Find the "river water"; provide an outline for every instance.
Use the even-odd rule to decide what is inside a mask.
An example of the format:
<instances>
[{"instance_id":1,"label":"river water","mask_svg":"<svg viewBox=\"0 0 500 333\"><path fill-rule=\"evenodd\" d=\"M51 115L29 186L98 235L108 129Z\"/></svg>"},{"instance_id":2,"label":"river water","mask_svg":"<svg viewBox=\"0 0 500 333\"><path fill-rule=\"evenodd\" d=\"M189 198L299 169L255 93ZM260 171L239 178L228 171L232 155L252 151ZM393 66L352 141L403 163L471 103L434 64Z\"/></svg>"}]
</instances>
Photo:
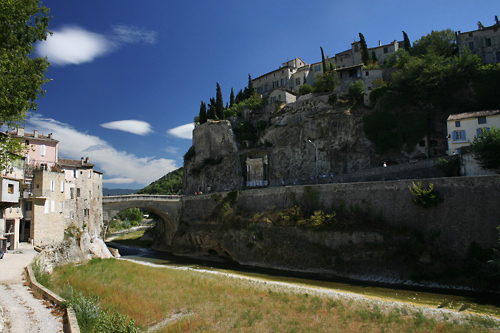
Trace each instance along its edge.
<instances>
[{"instance_id":1,"label":"river water","mask_svg":"<svg viewBox=\"0 0 500 333\"><path fill-rule=\"evenodd\" d=\"M493 316L500 318L500 294L483 293L464 290L458 290L431 288L427 288L416 286L394 285L375 282L358 281L333 276L288 272L277 270L243 266L230 262L222 262L191 258L174 256L167 253L155 251L151 249L127 247L110 242L108 245L119 249L121 256L125 259L146 262L158 265L172 267L186 267L194 270L219 272L266 281L282 282L294 285L317 287L347 293L352 293L388 301L395 301L439 308L453 309L459 311L465 311Z\"/></svg>"}]
</instances>

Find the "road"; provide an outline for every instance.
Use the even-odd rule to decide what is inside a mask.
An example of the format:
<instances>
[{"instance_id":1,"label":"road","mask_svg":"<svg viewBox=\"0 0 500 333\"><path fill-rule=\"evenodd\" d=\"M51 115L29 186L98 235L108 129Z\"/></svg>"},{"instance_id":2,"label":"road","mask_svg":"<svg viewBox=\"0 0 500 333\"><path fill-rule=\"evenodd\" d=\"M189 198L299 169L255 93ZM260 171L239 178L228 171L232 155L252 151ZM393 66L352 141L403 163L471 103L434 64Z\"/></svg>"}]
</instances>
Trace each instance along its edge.
<instances>
[{"instance_id":1,"label":"road","mask_svg":"<svg viewBox=\"0 0 500 333\"><path fill-rule=\"evenodd\" d=\"M19 249L7 252L2 260L0 258L0 333L44 333L63 332L62 318L52 314L51 309L46 306L43 301L35 298L32 294L30 290L25 284L26 280L23 275L24 269L28 264L32 262L36 252L30 244L26 243L20 243Z\"/></svg>"}]
</instances>

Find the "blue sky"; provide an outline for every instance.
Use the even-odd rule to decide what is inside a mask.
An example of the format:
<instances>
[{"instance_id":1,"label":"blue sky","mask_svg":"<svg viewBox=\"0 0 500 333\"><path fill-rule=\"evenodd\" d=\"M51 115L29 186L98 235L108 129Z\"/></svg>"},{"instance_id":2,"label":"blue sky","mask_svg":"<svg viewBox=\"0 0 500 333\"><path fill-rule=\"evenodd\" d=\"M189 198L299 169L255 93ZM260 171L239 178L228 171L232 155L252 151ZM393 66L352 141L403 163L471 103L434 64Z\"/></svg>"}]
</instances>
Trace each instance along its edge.
<instances>
[{"instance_id":1,"label":"blue sky","mask_svg":"<svg viewBox=\"0 0 500 333\"><path fill-rule=\"evenodd\" d=\"M97 170L104 172L104 188L141 188L182 165L182 157L190 147L193 118L198 114L201 100L207 102L215 96L216 82L220 84L225 102L229 100L231 87L237 92L246 86L249 73L254 78L278 68L283 62L298 57L308 63L321 61L320 46L330 56L348 49L354 40L359 40L358 33L363 33L369 47L402 39L402 29L406 32L412 42L433 30L451 29L465 31L476 30L478 20L486 26L494 24L494 15L500 15L499 0L465 1L388 1L344 1L202 0L198 1L136 0L47 0L42 3L51 9L50 29L53 33L46 42L37 43L37 55L47 56L52 65L47 73L46 96L39 99L37 112L31 114L25 125L27 130L37 129L44 134L52 133L60 142L60 157L75 159L88 156Z\"/></svg>"}]
</instances>

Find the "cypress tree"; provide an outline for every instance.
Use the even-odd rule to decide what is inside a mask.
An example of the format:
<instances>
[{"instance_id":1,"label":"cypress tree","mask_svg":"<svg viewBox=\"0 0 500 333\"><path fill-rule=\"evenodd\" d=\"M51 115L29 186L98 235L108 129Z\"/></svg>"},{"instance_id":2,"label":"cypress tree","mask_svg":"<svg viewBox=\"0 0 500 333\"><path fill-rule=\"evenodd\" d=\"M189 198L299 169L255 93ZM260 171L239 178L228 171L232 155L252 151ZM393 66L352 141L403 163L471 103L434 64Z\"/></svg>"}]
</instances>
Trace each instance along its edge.
<instances>
[{"instance_id":1,"label":"cypress tree","mask_svg":"<svg viewBox=\"0 0 500 333\"><path fill-rule=\"evenodd\" d=\"M215 108L218 119L223 119L224 107L222 94L221 89L219 83L216 83L216 95Z\"/></svg>"},{"instance_id":2,"label":"cypress tree","mask_svg":"<svg viewBox=\"0 0 500 333\"><path fill-rule=\"evenodd\" d=\"M408 36L405 31L402 31L404 39L404 50L410 52L411 46L410 40L409 40Z\"/></svg>"},{"instance_id":3,"label":"cypress tree","mask_svg":"<svg viewBox=\"0 0 500 333\"><path fill-rule=\"evenodd\" d=\"M201 103L199 115L199 123L202 124L206 122L207 122L207 110L206 103L202 101L201 102Z\"/></svg>"},{"instance_id":4,"label":"cypress tree","mask_svg":"<svg viewBox=\"0 0 500 333\"><path fill-rule=\"evenodd\" d=\"M236 104L244 100L244 94L242 89L240 89L240 90L237 94L235 100L235 102Z\"/></svg>"},{"instance_id":5,"label":"cypress tree","mask_svg":"<svg viewBox=\"0 0 500 333\"><path fill-rule=\"evenodd\" d=\"M235 97L233 88L231 88L231 92L230 97L229 107L232 107L234 105L235 101Z\"/></svg>"},{"instance_id":6,"label":"cypress tree","mask_svg":"<svg viewBox=\"0 0 500 333\"><path fill-rule=\"evenodd\" d=\"M372 50L372 61L373 63L377 63L378 61L378 59L374 50Z\"/></svg>"},{"instance_id":7,"label":"cypress tree","mask_svg":"<svg viewBox=\"0 0 500 333\"><path fill-rule=\"evenodd\" d=\"M323 48L321 46L320 48L321 52L322 62L323 73L326 73L326 64L324 54Z\"/></svg>"},{"instance_id":8,"label":"cypress tree","mask_svg":"<svg viewBox=\"0 0 500 333\"><path fill-rule=\"evenodd\" d=\"M210 104L208 105L207 118L207 119L211 119L216 120L218 119L216 112L215 103L215 99L213 98L210 99Z\"/></svg>"},{"instance_id":9,"label":"cypress tree","mask_svg":"<svg viewBox=\"0 0 500 333\"><path fill-rule=\"evenodd\" d=\"M363 64L368 65L369 61L370 61L370 57L365 39L362 33L359 33L361 48L361 59L363 63Z\"/></svg>"},{"instance_id":10,"label":"cypress tree","mask_svg":"<svg viewBox=\"0 0 500 333\"><path fill-rule=\"evenodd\" d=\"M244 91L243 95L244 99L248 99L249 98L254 94L256 93L256 90L253 85L252 79L250 74L248 74L248 84Z\"/></svg>"}]
</instances>

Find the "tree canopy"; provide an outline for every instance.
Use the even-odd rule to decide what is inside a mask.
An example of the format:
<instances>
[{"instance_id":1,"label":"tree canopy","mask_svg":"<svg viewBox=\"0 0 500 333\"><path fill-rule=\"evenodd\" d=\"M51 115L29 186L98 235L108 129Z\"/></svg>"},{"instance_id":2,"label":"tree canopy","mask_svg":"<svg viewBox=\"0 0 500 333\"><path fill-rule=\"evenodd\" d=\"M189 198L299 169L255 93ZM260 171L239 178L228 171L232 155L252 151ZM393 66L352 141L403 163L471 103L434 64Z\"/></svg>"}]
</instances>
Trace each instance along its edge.
<instances>
[{"instance_id":1,"label":"tree canopy","mask_svg":"<svg viewBox=\"0 0 500 333\"><path fill-rule=\"evenodd\" d=\"M19 127L25 120L29 112L37 109L37 96L43 96L45 92L41 86L49 81L44 77L49 65L47 58L33 57L35 43L46 39L50 17L48 8L42 6L38 0L26 0L22 1L12 0L2 0L0 4L0 53L0 124L12 129ZM0 162L3 166L7 161L2 157L7 156L4 152L20 153L23 145L4 135L0 140Z\"/></svg>"},{"instance_id":2,"label":"tree canopy","mask_svg":"<svg viewBox=\"0 0 500 333\"><path fill-rule=\"evenodd\" d=\"M481 166L485 169L494 171L500 174L500 129L492 128L488 130L483 129L479 135L475 137L471 145L473 153L475 158Z\"/></svg>"},{"instance_id":3,"label":"tree canopy","mask_svg":"<svg viewBox=\"0 0 500 333\"><path fill-rule=\"evenodd\" d=\"M182 189L183 179L183 169L182 167L169 173L142 189L136 192L139 194L159 194L163 195L174 194L180 194Z\"/></svg>"}]
</instances>

